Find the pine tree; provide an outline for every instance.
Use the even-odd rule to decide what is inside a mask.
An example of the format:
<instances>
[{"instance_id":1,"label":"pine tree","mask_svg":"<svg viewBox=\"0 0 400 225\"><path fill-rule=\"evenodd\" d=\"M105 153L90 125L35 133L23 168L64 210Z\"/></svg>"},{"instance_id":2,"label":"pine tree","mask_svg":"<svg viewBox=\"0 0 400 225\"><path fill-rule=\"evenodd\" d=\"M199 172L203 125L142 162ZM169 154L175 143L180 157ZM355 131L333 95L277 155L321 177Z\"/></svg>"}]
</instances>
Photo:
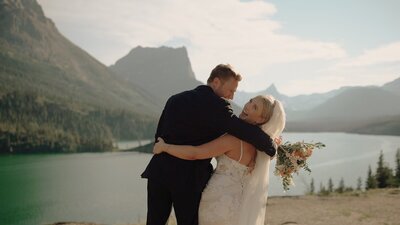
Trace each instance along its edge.
<instances>
[{"instance_id":1,"label":"pine tree","mask_svg":"<svg viewBox=\"0 0 400 225\"><path fill-rule=\"evenodd\" d=\"M329 178L328 185L328 190L331 194L334 190L334 186L333 182L331 178Z\"/></svg>"},{"instance_id":2,"label":"pine tree","mask_svg":"<svg viewBox=\"0 0 400 225\"><path fill-rule=\"evenodd\" d=\"M345 189L345 186L343 177L342 177L339 183L339 185L337 189L336 188L336 192L341 193L343 193Z\"/></svg>"},{"instance_id":3,"label":"pine tree","mask_svg":"<svg viewBox=\"0 0 400 225\"><path fill-rule=\"evenodd\" d=\"M392 170L386 166L384 164L383 152L381 151L378 162L378 166L376 172L376 176L377 184L378 188L385 188L390 187L393 179L392 176Z\"/></svg>"},{"instance_id":4,"label":"pine tree","mask_svg":"<svg viewBox=\"0 0 400 225\"><path fill-rule=\"evenodd\" d=\"M324 185L323 185L321 181L320 186L319 195L328 195L329 193L326 189Z\"/></svg>"},{"instance_id":5,"label":"pine tree","mask_svg":"<svg viewBox=\"0 0 400 225\"><path fill-rule=\"evenodd\" d=\"M370 167L369 165L368 173L366 181L365 188L366 190L373 189L377 188L376 178L375 177L372 173L371 165Z\"/></svg>"},{"instance_id":6,"label":"pine tree","mask_svg":"<svg viewBox=\"0 0 400 225\"><path fill-rule=\"evenodd\" d=\"M313 195L315 191L314 181L313 177L310 184L310 194Z\"/></svg>"}]
</instances>

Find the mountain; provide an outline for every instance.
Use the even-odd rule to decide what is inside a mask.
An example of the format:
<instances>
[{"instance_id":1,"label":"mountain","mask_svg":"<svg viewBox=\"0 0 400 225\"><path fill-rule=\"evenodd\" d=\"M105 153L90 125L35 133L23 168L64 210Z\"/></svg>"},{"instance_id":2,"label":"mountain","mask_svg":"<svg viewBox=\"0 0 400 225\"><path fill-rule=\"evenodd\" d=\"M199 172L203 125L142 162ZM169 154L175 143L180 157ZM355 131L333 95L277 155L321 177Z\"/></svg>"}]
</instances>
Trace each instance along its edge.
<instances>
[{"instance_id":1,"label":"mountain","mask_svg":"<svg viewBox=\"0 0 400 225\"><path fill-rule=\"evenodd\" d=\"M262 91L256 92L251 92L237 91L234 96L233 102L240 106L244 106L249 100L250 99L258 95L271 95L273 96L277 99L283 102L285 102L288 97L279 93L279 92L274 84L272 84L266 89ZM240 87L240 82L239 85Z\"/></svg>"},{"instance_id":2,"label":"mountain","mask_svg":"<svg viewBox=\"0 0 400 225\"><path fill-rule=\"evenodd\" d=\"M50 151L103 151L112 150L112 141L122 138L137 138L150 137L154 132L157 118L161 111L161 107L151 95L142 88L135 84L126 82L118 77L104 65L64 37L57 29L53 22L45 16L43 10L35 0L0 0L0 141L0 152L12 149L17 152Z\"/></svg>"},{"instance_id":3,"label":"mountain","mask_svg":"<svg viewBox=\"0 0 400 225\"><path fill-rule=\"evenodd\" d=\"M110 66L110 69L122 78L138 85L142 88L150 92L153 97L158 98L162 106L168 97L179 92L191 89L202 84L202 83L195 78L187 52L186 48L172 48L168 47L152 48L138 46L130 51L127 55L117 61L114 65Z\"/></svg>"},{"instance_id":4,"label":"mountain","mask_svg":"<svg viewBox=\"0 0 400 225\"><path fill-rule=\"evenodd\" d=\"M400 117L400 96L400 78L397 79L382 86L350 87L351 86L343 87L324 93L317 93L308 95L288 96L279 92L275 85L272 85L263 91L251 93L238 91L235 95L234 101L241 106L251 98L257 95L272 95L283 103L286 112L287 120L287 125L285 130L291 132L318 132L325 131L366 133L377 134L387 134L398 135L400 128L399 115Z\"/></svg>"},{"instance_id":5,"label":"mountain","mask_svg":"<svg viewBox=\"0 0 400 225\"><path fill-rule=\"evenodd\" d=\"M353 120L363 120L380 117L389 116L400 115L400 104L395 104L399 102L399 97L379 87L359 87L355 88L349 89L318 106L308 112L308 116L313 119L333 120L338 119Z\"/></svg>"},{"instance_id":6,"label":"mountain","mask_svg":"<svg viewBox=\"0 0 400 225\"><path fill-rule=\"evenodd\" d=\"M311 109L325 102L329 99L351 88L352 87L342 87L338 89L337 89L324 93L317 93L306 95L299 95L291 97L286 98L286 103L291 110L296 111L302 111Z\"/></svg>"},{"instance_id":7,"label":"mountain","mask_svg":"<svg viewBox=\"0 0 400 225\"><path fill-rule=\"evenodd\" d=\"M387 83L382 86L382 88L386 90L396 94L399 95L400 95L400 77L395 80Z\"/></svg>"},{"instance_id":8,"label":"mountain","mask_svg":"<svg viewBox=\"0 0 400 225\"><path fill-rule=\"evenodd\" d=\"M34 0L1 0L0 37L0 76L1 80L0 93L5 93L16 90L31 90L45 92L47 96L63 99L71 99L85 104L97 106L122 108L140 113L157 115L159 108L148 95L145 91L137 86L128 85L116 76L104 65L65 38L57 29L52 21L45 16L39 4Z\"/></svg>"},{"instance_id":9,"label":"mountain","mask_svg":"<svg viewBox=\"0 0 400 225\"><path fill-rule=\"evenodd\" d=\"M347 132L368 133L368 132L377 133L383 130L385 134L396 131L399 127L398 118L400 111L399 96L380 87L353 87L343 92L312 109L303 112L288 124L287 130L292 131L343 131ZM393 122L392 127L389 123Z\"/></svg>"},{"instance_id":10,"label":"mountain","mask_svg":"<svg viewBox=\"0 0 400 225\"><path fill-rule=\"evenodd\" d=\"M350 131L357 133L366 134L388 135L395 135L400 136L400 115L395 116L385 117L384 117L371 121L360 126Z\"/></svg>"},{"instance_id":11,"label":"mountain","mask_svg":"<svg viewBox=\"0 0 400 225\"><path fill-rule=\"evenodd\" d=\"M138 46L130 51L127 55L120 59L113 65L109 67L113 72L123 79L130 83L137 85L146 90L150 95L152 99L157 99L157 104L163 106L169 97L177 93L195 88L199 85L203 85L203 83L197 80L191 66L187 51L185 47L178 48L164 47L155 48ZM235 102L231 102L232 108L235 114L239 114L242 109Z\"/></svg>"},{"instance_id":12,"label":"mountain","mask_svg":"<svg viewBox=\"0 0 400 225\"><path fill-rule=\"evenodd\" d=\"M337 89L324 93L317 93L306 95L299 95L291 97L286 95L279 92L276 86L273 84L264 90L259 92L248 92L238 91L235 95L235 97L233 101L237 104L241 106L243 105L251 98L258 95L271 95L282 102L288 112L294 112L298 113L300 111L305 111L313 108L323 103L329 99L352 87L344 87Z\"/></svg>"},{"instance_id":13,"label":"mountain","mask_svg":"<svg viewBox=\"0 0 400 225\"><path fill-rule=\"evenodd\" d=\"M203 83L196 80L191 65L186 48L172 48L166 47L152 48L136 47L112 66L107 67L64 37L57 29L53 22L46 17L39 4L34 0L0 0L0 152L12 148L17 151L23 151L31 149L54 151L81 151L110 150L113 140L124 139L146 138L153 136L158 116L166 99L170 96L181 91L191 89ZM323 93L290 97L280 93L274 84L265 90L255 93L238 92L235 96L235 102L241 106L251 98L259 94L271 94L283 102L287 113L287 131L336 131L386 133L397 132L398 127L400 78L379 87L346 87Z\"/></svg>"}]
</instances>

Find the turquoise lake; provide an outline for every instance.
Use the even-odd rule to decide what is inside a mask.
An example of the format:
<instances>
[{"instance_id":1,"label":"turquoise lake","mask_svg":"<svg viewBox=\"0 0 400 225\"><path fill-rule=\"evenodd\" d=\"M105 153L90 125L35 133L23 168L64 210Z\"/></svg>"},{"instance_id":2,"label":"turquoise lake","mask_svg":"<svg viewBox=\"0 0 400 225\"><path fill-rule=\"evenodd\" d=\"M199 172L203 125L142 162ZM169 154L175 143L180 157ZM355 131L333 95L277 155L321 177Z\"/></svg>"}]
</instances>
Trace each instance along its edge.
<instances>
[{"instance_id":1,"label":"turquoise lake","mask_svg":"<svg viewBox=\"0 0 400 225\"><path fill-rule=\"evenodd\" d=\"M47 224L63 221L87 221L108 224L119 224L136 223L144 221L146 213L146 180L141 179L140 175L150 159L152 155L130 152L110 153L47 154L27 155L0 155L0 224L15 225L22 225ZM364 185L369 164L375 170L380 150L384 152L384 159L391 168L395 167L394 158L397 150L400 146L400 136L382 136L339 133L284 133L284 141L319 141L324 143L328 146L321 150L315 150L308 163L313 173L300 173L295 180L296 185L287 192L283 192L280 180L271 173L269 195L273 196L282 195L303 195L312 178L315 180L315 186L318 191L321 182L326 186L329 178L333 179L336 186L343 177L346 186L356 187L357 178L361 177ZM122 146L131 146L125 141Z\"/></svg>"}]
</instances>

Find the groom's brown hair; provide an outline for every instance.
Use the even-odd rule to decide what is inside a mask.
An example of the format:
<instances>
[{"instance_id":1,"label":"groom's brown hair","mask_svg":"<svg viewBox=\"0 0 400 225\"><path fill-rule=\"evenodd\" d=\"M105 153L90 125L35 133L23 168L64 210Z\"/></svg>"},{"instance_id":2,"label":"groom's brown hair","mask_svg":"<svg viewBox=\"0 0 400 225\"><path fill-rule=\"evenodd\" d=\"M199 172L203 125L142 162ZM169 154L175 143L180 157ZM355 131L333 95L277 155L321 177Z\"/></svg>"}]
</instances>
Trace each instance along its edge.
<instances>
[{"instance_id":1,"label":"groom's brown hair","mask_svg":"<svg viewBox=\"0 0 400 225\"><path fill-rule=\"evenodd\" d=\"M207 81L208 84L212 82L214 79L218 77L220 79L225 81L226 80L231 77L232 77L238 81L241 81L242 78L240 74L236 73L233 69L231 65L227 64L219 64L213 69Z\"/></svg>"}]
</instances>

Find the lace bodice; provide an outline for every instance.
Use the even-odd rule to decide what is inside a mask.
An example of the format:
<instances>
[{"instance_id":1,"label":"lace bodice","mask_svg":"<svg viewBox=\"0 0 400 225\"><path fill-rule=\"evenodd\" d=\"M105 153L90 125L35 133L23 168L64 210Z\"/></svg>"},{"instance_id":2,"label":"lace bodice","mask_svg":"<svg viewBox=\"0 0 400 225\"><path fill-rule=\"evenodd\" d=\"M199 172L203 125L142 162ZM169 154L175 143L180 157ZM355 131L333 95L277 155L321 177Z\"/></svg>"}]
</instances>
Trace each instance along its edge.
<instances>
[{"instance_id":1,"label":"lace bodice","mask_svg":"<svg viewBox=\"0 0 400 225\"><path fill-rule=\"evenodd\" d=\"M199 225L232 225L236 220L240 206L246 179L250 173L250 168L230 158L226 155L222 155L215 158L217 159L217 166L207 186L203 192L199 210ZM243 149L241 147L241 157L243 153Z\"/></svg>"},{"instance_id":2,"label":"lace bodice","mask_svg":"<svg viewBox=\"0 0 400 225\"><path fill-rule=\"evenodd\" d=\"M230 158L226 155L225 154L220 156L216 157L217 162L217 166L213 174L217 174L229 176L236 181L241 182L243 182L246 177L249 173L249 167L246 166Z\"/></svg>"}]
</instances>

